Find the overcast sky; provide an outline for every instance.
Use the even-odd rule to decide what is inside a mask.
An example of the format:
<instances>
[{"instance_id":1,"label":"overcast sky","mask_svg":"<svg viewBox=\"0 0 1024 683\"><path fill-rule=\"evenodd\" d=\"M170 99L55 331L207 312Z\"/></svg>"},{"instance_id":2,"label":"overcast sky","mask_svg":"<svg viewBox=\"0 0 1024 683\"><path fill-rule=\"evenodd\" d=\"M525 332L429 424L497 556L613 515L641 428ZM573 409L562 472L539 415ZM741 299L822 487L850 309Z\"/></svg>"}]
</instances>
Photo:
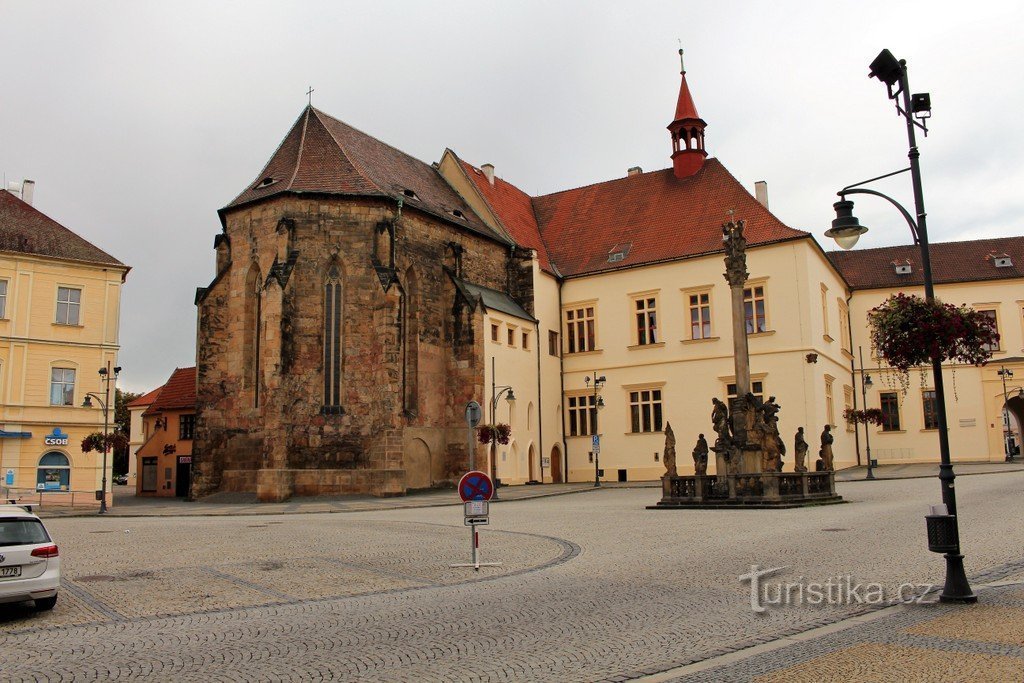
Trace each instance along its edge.
<instances>
[{"instance_id":1,"label":"overcast sky","mask_svg":"<svg viewBox=\"0 0 1024 683\"><path fill-rule=\"evenodd\" d=\"M837 188L906 166L906 132L878 81L867 79L868 65L883 47L908 60L911 89L933 95L932 133L920 142L929 228L935 241L1024 234L1024 135L1021 131L1024 2L882 1L540 2L282 2L35 2L0 0L0 170L8 180L35 179L36 207L133 267L122 295L122 387L139 392L160 385L175 367L194 365L195 289L213 278L213 238L221 230L216 212L253 180L306 104L306 87L313 86L313 105L425 161L437 161L447 146L474 164L494 163L498 175L535 195L623 176L630 165L652 170L670 166L669 124L678 91L678 39L686 50L687 75L700 116L708 123L706 148L751 190L755 180L768 180L770 207L787 225L825 237ZM880 200L860 198L856 213L871 229L860 244L877 246L909 242L909 231L897 212ZM901 176L878 186L912 207L909 177Z\"/></svg>"}]
</instances>

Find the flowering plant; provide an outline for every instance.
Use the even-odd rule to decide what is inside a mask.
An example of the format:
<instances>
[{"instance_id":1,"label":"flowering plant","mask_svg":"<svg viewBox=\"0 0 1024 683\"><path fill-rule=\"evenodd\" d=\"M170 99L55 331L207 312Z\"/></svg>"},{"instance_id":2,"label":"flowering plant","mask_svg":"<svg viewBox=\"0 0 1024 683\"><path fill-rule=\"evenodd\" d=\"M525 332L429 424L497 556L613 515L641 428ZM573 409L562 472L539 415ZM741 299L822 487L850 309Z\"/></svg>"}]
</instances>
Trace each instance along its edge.
<instances>
[{"instance_id":1,"label":"flowering plant","mask_svg":"<svg viewBox=\"0 0 1024 683\"><path fill-rule=\"evenodd\" d=\"M911 367L927 365L935 358L944 362L950 361L973 365L983 365L991 356L991 351L998 343L999 337L992 318L965 305L957 306L936 301L930 303L920 297L899 293L891 297L868 313L871 341L879 356L900 373L906 374Z\"/></svg>"},{"instance_id":2,"label":"flowering plant","mask_svg":"<svg viewBox=\"0 0 1024 683\"><path fill-rule=\"evenodd\" d=\"M478 439L481 444L489 444L493 440L500 444L505 445L509 443L511 432L511 427L506 424L498 424L496 425L480 425L478 428Z\"/></svg>"},{"instance_id":3,"label":"flowering plant","mask_svg":"<svg viewBox=\"0 0 1024 683\"><path fill-rule=\"evenodd\" d=\"M95 432L88 435L84 438L81 444L81 450L85 453L93 451L104 451L104 442L110 451L127 448L129 444L129 440L127 436L118 429L106 435L99 432Z\"/></svg>"},{"instance_id":4,"label":"flowering plant","mask_svg":"<svg viewBox=\"0 0 1024 683\"><path fill-rule=\"evenodd\" d=\"M843 414L844 418L850 423L873 424L878 426L882 426L884 421L884 415L880 408L871 408L862 410L858 409L847 408Z\"/></svg>"}]
</instances>

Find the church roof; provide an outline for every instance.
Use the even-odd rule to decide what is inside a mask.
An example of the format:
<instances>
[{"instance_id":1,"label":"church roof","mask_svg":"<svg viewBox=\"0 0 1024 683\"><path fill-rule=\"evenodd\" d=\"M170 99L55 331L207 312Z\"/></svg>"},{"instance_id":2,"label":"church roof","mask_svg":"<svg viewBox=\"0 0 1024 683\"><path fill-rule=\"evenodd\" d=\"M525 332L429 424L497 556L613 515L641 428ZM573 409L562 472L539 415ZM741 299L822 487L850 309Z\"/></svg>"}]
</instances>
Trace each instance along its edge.
<instances>
[{"instance_id":1,"label":"church roof","mask_svg":"<svg viewBox=\"0 0 1024 683\"><path fill-rule=\"evenodd\" d=\"M493 186L481 170L464 161L459 159L465 173L476 186L479 192L516 243L536 251L541 268L548 272L554 272L550 259L547 246L543 241L530 196L510 183L495 176Z\"/></svg>"},{"instance_id":2,"label":"church roof","mask_svg":"<svg viewBox=\"0 0 1024 683\"><path fill-rule=\"evenodd\" d=\"M222 216L230 209L284 193L303 193L379 197L403 200L405 206L416 208L477 233L505 243L506 239L488 228L433 167L312 107L306 107L256 180L221 211Z\"/></svg>"},{"instance_id":3,"label":"church roof","mask_svg":"<svg viewBox=\"0 0 1024 683\"><path fill-rule=\"evenodd\" d=\"M105 265L117 266L128 270L126 265L6 190L0 190L0 251L13 252Z\"/></svg>"},{"instance_id":4,"label":"church roof","mask_svg":"<svg viewBox=\"0 0 1024 683\"><path fill-rule=\"evenodd\" d=\"M675 114L675 121L686 119L700 119L697 111L685 77L685 71L682 72L681 84Z\"/></svg>"},{"instance_id":5,"label":"church roof","mask_svg":"<svg viewBox=\"0 0 1024 683\"><path fill-rule=\"evenodd\" d=\"M806 237L808 233L786 226L745 190L717 159L709 158L695 175L682 179L675 177L672 169L648 172L534 198L532 202L541 234L556 268L565 276L575 276L708 254L723 251L721 225L729 219L728 210L734 210L735 218L746 221L745 236L750 247Z\"/></svg>"},{"instance_id":6,"label":"church roof","mask_svg":"<svg viewBox=\"0 0 1024 683\"><path fill-rule=\"evenodd\" d=\"M1024 278L1024 236L1011 237L936 243L930 244L930 255L934 284ZM923 272L921 268L920 250L917 245L900 245L880 248L828 252L827 257L846 280L853 290L923 286ZM1004 267L996 267L995 257L1009 257L1012 265ZM898 274L895 265L911 264L911 273Z\"/></svg>"}]
</instances>

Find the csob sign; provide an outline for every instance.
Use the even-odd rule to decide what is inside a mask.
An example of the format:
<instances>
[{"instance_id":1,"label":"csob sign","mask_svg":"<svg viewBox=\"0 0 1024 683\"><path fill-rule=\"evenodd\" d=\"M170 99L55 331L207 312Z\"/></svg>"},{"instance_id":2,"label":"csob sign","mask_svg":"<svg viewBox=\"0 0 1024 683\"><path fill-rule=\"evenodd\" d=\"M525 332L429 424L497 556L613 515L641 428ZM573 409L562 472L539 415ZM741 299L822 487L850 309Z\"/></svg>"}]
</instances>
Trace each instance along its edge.
<instances>
[{"instance_id":1,"label":"csob sign","mask_svg":"<svg viewBox=\"0 0 1024 683\"><path fill-rule=\"evenodd\" d=\"M55 427L52 433L44 436L44 444L47 446L67 446L69 443L69 435L63 432L60 427Z\"/></svg>"}]
</instances>

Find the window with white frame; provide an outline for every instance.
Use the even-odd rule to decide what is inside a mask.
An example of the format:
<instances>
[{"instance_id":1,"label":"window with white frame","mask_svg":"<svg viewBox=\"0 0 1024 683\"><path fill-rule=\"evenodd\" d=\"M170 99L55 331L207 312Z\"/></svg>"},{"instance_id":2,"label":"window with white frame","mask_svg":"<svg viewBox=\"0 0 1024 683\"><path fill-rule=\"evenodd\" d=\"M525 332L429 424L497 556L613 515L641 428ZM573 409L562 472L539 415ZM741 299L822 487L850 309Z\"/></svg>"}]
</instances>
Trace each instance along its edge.
<instances>
[{"instance_id":1,"label":"window with white frame","mask_svg":"<svg viewBox=\"0 0 1024 683\"><path fill-rule=\"evenodd\" d=\"M765 290L763 284L749 287L743 289L744 302L744 309L746 329L747 334L754 334L768 331L766 315Z\"/></svg>"},{"instance_id":2,"label":"window with white frame","mask_svg":"<svg viewBox=\"0 0 1024 683\"><path fill-rule=\"evenodd\" d=\"M993 328L998 335L998 318L996 310L992 309L981 309L977 311L991 320L993 324ZM998 340L990 344L986 344L984 348L990 352L999 350L1000 348L999 341Z\"/></svg>"},{"instance_id":3,"label":"window with white frame","mask_svg":"<svg viewBox=\"0 0 1024 683\"><path fill-rule=\"evenodd\" d=\"M651 295L634 299L636 339L637 346L658 343L657 325L656 298Z\"/></svg>"},{"instance_id":4,"label":"window with white frame","mask_svg":"<svg viewBox=\"0 0 1024 683\"><path fill-rule=\"evenodd\" d=\"M852 347L850 335L850 327L849 310L846 303L841 300L838 302L841 343L841 349L852 353Z\"/></svg>"},{"instance_id":5,"label":"window with white frame","mask_svg":"<svg viewBox=\"0 0 1024 683\"><path fill-rule=\"evenodd\" d=\"M833 385L835 379L826 375L824 382L825 382L825 396L826 418L829 425L835 425Z\"/></svg>"},{"instance_id":6,"label":"window with white frame","mask_svg":"<svg viewBox=\"0 0 1024 683\"><path fill-rule=\"evenodd\" d=\"M50 404L56 406L74 406L74 401L75 369L55 367L51 369L51 385Z\"/></svg>"},{"instance_id":7,"label":"window with white frame","mask_svg":"<svg viewBox=\"0 0 1024 683\"><path fill-rule=\"evenodd\" d=\"M663 414L662 395L662 389L636 389L629 392L631 428L631 433L658 432L662 431Z\"/></svg>"},{"instance_id":8,"label":"window with white frame","mask_svg":"<svg viewBox=\"0 0 1024 683\"><path fill-rule=\"evenodd\" d=\"M821 304L823 324L823 334L827 337L831 338L829 325L828 304L828 289L826 285L822 284L821 287Z\"/></svg>"},{"instance_id":9,"label":"window with white frame","mask_svg":"<svg viewBox=\"0 0 1024 683\"><path fill-rule=\"evenodd\" d=\"M597 416L596 399L593 394L567 396L567 403L569 415L569 436L575 436L592 435Z\"/></svg>"},{"instance_id":10,"label":"window with white frame","mask_svg":"<svg viewBox=\"0 0 1024 683\"><path fill-rule=\"evenodd\" d=\"M844 386L844 413L849 410L853 410L854 390L851 386ZM846 422L846 428L848 432L852 432L856 430L855 422L848 420Z\"/></svg>"},{"instance_id":11,"label":"window with white frame","mask_svg":"<svg viewBox=\"0 0 1024 683\"><path fill-rule=\"evenodd\" d=\"M8 281L6 280L0 279L0 319L6 318L6 310L8 287Z\"/></svg>"},{"instance_id":12,"label":"window with white frame","mask_svg":"<svg viewBox=\"0 0 1024 683\"><path fill-rule=\"evenodd\" d=\"M698 292L689 295L688 300L691 337L692 340L707 339L712 336L711 325L711 317L710 292Z\"/></svg>"},{"instance_id":13,"label":"window with white frame","mask_svg":"<svg viewBox=\"0 0 1024 683\"><path fill-rule=\"evenodd\" d=\"M56 317L56 323L66 325L80 325L81 289L68 287L58 287L57 294Z\"/></svg>"},{"instance_id":14,"label":"window with white frame","mask_svg":"<svg viewBox=\"0 0 1024 683\"><path fill-rule=\"evenodd\" d=\"M567 353L594 351L596 346L595 315L595 309L593 305L576 308L572 308L565 311Z\"/></svg>"}]
</instances>

